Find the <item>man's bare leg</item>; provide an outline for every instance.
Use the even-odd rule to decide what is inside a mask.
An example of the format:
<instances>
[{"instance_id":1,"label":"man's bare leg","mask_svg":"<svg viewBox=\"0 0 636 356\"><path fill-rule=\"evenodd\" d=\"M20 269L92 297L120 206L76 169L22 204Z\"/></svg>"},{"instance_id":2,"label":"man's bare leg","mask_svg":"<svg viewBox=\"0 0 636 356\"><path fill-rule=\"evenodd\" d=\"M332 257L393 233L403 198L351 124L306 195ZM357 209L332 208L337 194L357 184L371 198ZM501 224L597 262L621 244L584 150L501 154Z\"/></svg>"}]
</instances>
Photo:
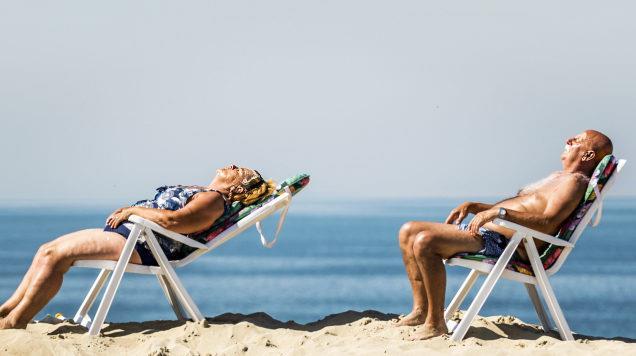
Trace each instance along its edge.
<instances>
[{"instance_id":1,"label":"man's bare leg","mask_svg":"<svg viewBox=\"0 0 636 356\"><path fill-rule=\"evenodd\" d=\"M47 304L60 289L64 274L70 267L74 261L82 259L95 259L118 260L126 240L116 233L105 232L100 229L92 229L80 231L66 235L44 245L38 250L30 269L31 275L24 293L19 302L7 314L0 322L0 329L15 328L24 328L31 319ZM135 250L131 259L131 263L142 263L138 254ZM27 283L25 278L22 282Z\"/></svg>"},{"instance_id":2,"label":"man's bare leg","mask_svg":"<svg viewBox=\"0 0 636 356\"><path fill-rule=\"evenodd\" d=\"M444 318L444 311L446 280L446 274L443 259L448 258L459 252L476 252L482 249L483 244L482 239L473 237L470 233L461 230L455 225L432 223L419 223L413 226L413 230L419 230L413 243L413 252L420 271L422 275L428 303L428 309L423 331L417 338L426 339L448 333Z\"/></svg>"},{"instance_id":3,"label":"man's bare leg","mask_svg":"<svg viewBox=\"0 0 636 356\"><path fill-rule=\"evenodd\" d=\"M407 222L401 228L398 235L399 244L407 276L411 285L413 302L412 311L398 321L397 325L402 326L411 326L423 324L425 322L427 313L427 299L422 274L421 274L413 252L413 243L417 234L422 228L421 223L413 222Z\"/></svg>"}]
</instances>

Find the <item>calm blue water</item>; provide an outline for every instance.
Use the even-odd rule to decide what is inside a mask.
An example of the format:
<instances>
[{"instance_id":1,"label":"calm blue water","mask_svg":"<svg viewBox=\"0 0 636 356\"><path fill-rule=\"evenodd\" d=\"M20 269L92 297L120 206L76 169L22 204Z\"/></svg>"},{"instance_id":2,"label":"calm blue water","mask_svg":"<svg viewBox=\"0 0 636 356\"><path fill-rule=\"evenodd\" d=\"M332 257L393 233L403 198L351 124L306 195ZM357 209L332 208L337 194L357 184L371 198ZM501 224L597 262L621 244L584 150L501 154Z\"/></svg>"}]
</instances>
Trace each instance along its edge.
<instances>
[{"instance_id":1,"label":"calm blue water","mask_svg":"<svg viewBox=\"0 0 636 356\"><path fill-rule=\"evenodd\" d=\"M179 272L183 281L205 315L212 316L227 312L249 313L263 311L278 319L307 322L350 309L359 310L374 309L389 313L404 313L410 310L410 291L396 243L396 233L403 222L409 220L442 220L459 201L385 201L305 203L300 198L291 210L280 240L276 247L270 250L262 248L254 230L232 240ZM573 330L587 335L636 337L636 264L634 257L636 249L636 200L608 200L602 224L595 229L589 228L561 271L553 279L553 286ZM36 208L0 208L0 299L8 298L26 270L38 245L62 234L89 227L99 227L111 209ZM126 275L109 316L112 321L172 319L173 315L154 277ZM507 281L500 281L482 311L482 315L513 314L528 322L538 323L523 286ZM96 270L72 269L67 275L61 291L42 313L60 312L72 317L97 274ZM456 267L449 269L447 303L469 270Z\"/></svg>"}]
</instances>

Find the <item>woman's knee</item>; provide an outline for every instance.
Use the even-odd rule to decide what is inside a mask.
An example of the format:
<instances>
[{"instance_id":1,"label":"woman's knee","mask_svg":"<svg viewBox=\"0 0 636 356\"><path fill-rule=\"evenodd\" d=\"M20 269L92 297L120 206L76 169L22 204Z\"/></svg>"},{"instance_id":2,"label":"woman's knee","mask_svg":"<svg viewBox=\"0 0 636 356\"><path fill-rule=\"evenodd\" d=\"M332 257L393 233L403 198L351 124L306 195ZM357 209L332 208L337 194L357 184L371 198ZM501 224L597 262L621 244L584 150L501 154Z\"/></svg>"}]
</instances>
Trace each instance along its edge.
<instances>
[{"instance_id":1,"label":"woman's knee","mask_svg":"<svg viewBox=\"0 0 636 356\"><path fill-rule=\"evenodd\" d=\"M49 242L40 246L36 254L34 261L37 265L42 266L46 266L53 267L58 265L64 258L59 245L54 242Z\"/></svg>"}]
</instances>

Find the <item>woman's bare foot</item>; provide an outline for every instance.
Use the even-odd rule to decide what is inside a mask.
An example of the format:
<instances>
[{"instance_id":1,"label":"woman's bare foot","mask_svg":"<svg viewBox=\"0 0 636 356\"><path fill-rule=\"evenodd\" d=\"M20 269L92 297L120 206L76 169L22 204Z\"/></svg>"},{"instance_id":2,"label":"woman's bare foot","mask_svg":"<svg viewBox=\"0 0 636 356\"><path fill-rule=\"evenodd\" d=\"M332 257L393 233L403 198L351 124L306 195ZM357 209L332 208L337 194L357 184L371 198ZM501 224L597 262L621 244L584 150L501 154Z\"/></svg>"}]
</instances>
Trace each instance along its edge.
<instances>
[{"instance_id":1,"label":"woman's bare foot","mask_svg":"<svg viewBox=\"0 0 636 356\"><path fill-rule=\"evenodd\" d=\"M426 319L427 311L421 308L415 308L412 312L398 320L396 324L398 326L414 326L424 324Z\"/></svg>"},{"instance_id":2,"label":"woman's bare foot","mask_svg":"<svg viewBox=\"0 0 636 356\"><path fill-rule=\"evenodd\" d=\"M0 330L9 329L11 329L12 328L4 317L0 317Z\"/></svg>"},{"instance_id":3,"label":"woman's bare foot","mask_svg":"<svg viewBox=\"0 0 636 356\"><path fill-rule=\"evenodd\" d=\"M21 325L17 323L16 323L8 317L2 317L4 318L0 318L0 330L9 329L25 329L26 327L26 323L25 325Z\"/></svg>"},{"instance_id":4,"label":"woman's bare foot","mask_svg":"<svg viewBox=\"0 0 636 356\"><path fill-rule=\"evenodd\" d=\"M421 330L418 334L412 336L411 339L412 341L421 340L425 340L440 336L448 333L448 329L444 323L439 324L441 325L434 325L424 324Z\"/></svg>"}]
</instances>

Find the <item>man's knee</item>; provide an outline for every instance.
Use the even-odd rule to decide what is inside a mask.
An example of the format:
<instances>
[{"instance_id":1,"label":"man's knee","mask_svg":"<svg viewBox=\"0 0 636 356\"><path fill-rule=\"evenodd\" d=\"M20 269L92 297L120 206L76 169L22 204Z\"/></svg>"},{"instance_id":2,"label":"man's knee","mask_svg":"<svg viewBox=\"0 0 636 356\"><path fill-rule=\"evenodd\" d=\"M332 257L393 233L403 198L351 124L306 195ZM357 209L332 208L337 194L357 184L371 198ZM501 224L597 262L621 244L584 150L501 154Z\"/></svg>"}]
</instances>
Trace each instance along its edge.
<instances>
[{"instance_id":1,"label":"man's knee","mask_svg":"<svg viewBox=\"0 0 636 356\"><path fill-rule=\"evenodd\" d=\"M413 250L416 255L435 254L436 252L437 239L434 234L429 231L424 230L416 234L413 243Z\"/></svg>"},{"instance_id":2,"label":"man's knee","mask_svg":"<svg viewBox=\"0 0 636 356\"><path fill-rule=\"evenodd\" d=\"M417 233L416 226L416 221L411 221L404 223L401 227L399 231L398 238L399 243L401 248L411 248L410 245L412 245L415 236L413 236Z\"/></svg>"},{"instance_id":3,"label":"man's knee","mask_svg":"<svg viewBox=\"0 0 636 356\"><path fill-rule=\"evenodd\" d=\"M415 222L411 221L404 223L401 228L400 226L400 231L398 234L398 240L400 244L400 247L403 247L409 244L409 240L410 240L413 234L413 225L415 225Z\"/></svg>"}]
</instances>

